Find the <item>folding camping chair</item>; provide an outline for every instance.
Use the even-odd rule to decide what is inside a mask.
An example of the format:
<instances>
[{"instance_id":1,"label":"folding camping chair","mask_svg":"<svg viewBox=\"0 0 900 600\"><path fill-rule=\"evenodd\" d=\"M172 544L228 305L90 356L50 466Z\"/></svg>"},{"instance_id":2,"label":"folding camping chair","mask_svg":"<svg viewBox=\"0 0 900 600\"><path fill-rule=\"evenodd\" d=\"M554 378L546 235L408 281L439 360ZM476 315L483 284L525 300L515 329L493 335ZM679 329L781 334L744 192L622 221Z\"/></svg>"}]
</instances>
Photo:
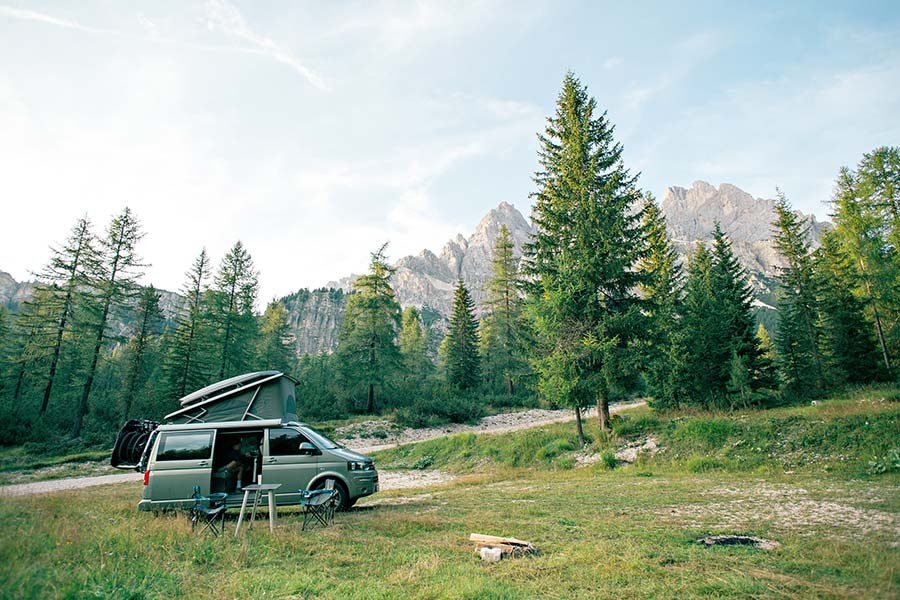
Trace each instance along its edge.
<instances>
[{"instance_id":1,"label":"folding camping chair","mask_svg":"<svg viewBox=\"0 0 900 600\"><path fill-rule=\"evenodd\" d=\"M191 523L192 531L195 531L198 525L203 524L200 534L208 530L215 536L217 536L224 532L224 524L226 509L225 501L228 494L220 493L214 493L207 496L202 496L200 492L200 486L196 484L193 488L193 494L194 504L191 509Z\"/></svg>"},{"instance_id":2,"label":"folding camping chair","mask_svg":"<svg viewBox=\"0 0 900 600\"><path fill-rule=\"evenodd\" d=\"M303 521L302 530L311 529L319 525L326 527L333 524L334 514L336 506L337 493L334 488L334 480L328 478L324 489L312 490L300 490L300 504L303 509Z\"/></svg>"}]
</instances>

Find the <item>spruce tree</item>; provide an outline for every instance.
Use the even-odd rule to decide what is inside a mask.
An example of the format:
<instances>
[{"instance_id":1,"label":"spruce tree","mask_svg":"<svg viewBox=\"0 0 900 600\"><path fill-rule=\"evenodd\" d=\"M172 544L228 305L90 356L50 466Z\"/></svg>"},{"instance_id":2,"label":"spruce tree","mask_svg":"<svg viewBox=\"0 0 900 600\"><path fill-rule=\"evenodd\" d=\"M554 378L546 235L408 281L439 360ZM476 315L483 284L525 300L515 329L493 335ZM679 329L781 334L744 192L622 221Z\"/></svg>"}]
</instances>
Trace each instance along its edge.
<instances>
[{"instance_id":1,"label":"spruce tree","mask_svg":"<svg viewBox=\"0 0 900 600\"><path fill-rule=\"evenodd\" d=\"M708 408L724 390L718 367L731 359L730 348L725 355L722 349L723 341L727 339L724 322L719 319L716 313L716 293L713 287L712 276L713 258L702 242L698 242L689 257L684 294L684 314L682 328L684 338L685 352L684 382L687 388L687 401Z\"/></svg>"},{"instance_id":2,"label":"spruce tree","mask_svg":"<svg viewBox=\"0 0 900 600\"><path fill-rule=\"evenodd\" d=\"M163 315L159 305L160 295L152 285L141 290L136 311L136 328L128 343L126 350L126 358L125 379L122 391L123 418L127 420L131 417L132 409L136 397L140 395L152 371L152 362L149 356L160 334L163 320Z\"/></svg>"},{"instance_id":3,"label":"spruce tree","mask_svg":"<svg viewBox=\"0 0 900 600\"><path fill-rule=\"evenodd\" d=\"M576 377L564 402L578 409L586 395L597 402L601 429L609 429L609 396L612 389L632 382L640 368L636 344L642 335L641 301L634 291L643 278L636 267L642 252L639 200L635 179L622 164L622 146L614 141L612 126L604 114L598 114L596 102L572 73L566 73L554 116L548 118L544 134L540 135L539 169L534 178L537 188L533 219L537 231L526 249L526 272L532 280L530 287L538 332L543 348L536 360L542 391L551 387L547 382Z\"/></svg>"},{"instance_id":4,"label":"spruce tree","mask_svg":"<svg viewBox=\"0 0 900 600\"><path fill-rule=\"evenodd\" d=\"M168 350L164 360L164 372L166 395L173 399L181 398L190 392L201 388L211 382L211 369L209 363L212 328L207 319L208 313L208 280L212 269L205 247L193 263L191 269L186 273L187 279L180 292L186 301L175 318L174 329L169 337Z\"/></svg>"},{"instance_id":5,"label":"spruce tree","mask_svg":"<svg viewBox=\"0 0 900 600\"><path fill-rule=\"evenodd\" d=\"M258 292L258 276L251 257L241 242L237 241L222 259L212 287L208 292L209 298L210 321L215 329L213 350L218 380L251 371L254 360L254 348L253 341L256 336L256 320L253 312Z\"/></svg>"},{"instance_id":6,"label":"spruce tree","mask_svg":"<svg viewBox=\"0 0 900 600\"><path fill-rule=\"evenodd\" d=\"M293 373L296 359L294 347L294 339L288 320L288 312L284 304L278 301L273 301L267 307L260 320L257 356L257 367L266 370L276 370L285 373Z\"/></svg>"},{"instance_id":7,"label":"spruce tree","mask_svg":"<svg viewBox=\"0 0 900 600\"><path fill-rule=\"evenodd\" d=\"M779 190L775 205L777 220L772 224L775 229L774 246L786 265L779 269L778 307L779 311L779 327L776 339L778 354L782 361L780 370L783 380L784 389L794 395L801 396L823 393L825 386L820 349L820 332L818 328L819 310L817 298L817 285L809 239L809 228L792 209L784 194Z\"/></svg>"},{"instance_id":8,"label":"spruce tree","mask_svg":"<svg viewBox=\"0 0 900 600\"><path fill-rule=\"evenodd\" d=\"M513 242L507 226L502 224L492 252L492 275L487 285L487 298L485 305L490 313L480 324L481 355L485 372L502 379L506 393L511 397L515 392L516 382L526 375L527 369L524 348L527 343L527 335L522 308L523 304L519 271L519 259L515 256Z\"/></svg>"},{"instance_id":9,"label":"spruce tree","mask_svg":"<svg viewBox=\"0 0 900 600\"><path fill-rule=\"evenodd\" d=\"M387 244L383 244L371 257L369 272L358 278L354 284L355 292L348 300L340 333L336 357L341 370L343 379L351 393L361 386L366 396L365 412L373 415L376 409L376 390L385 391L387 383L391 381L399 366L401 357L396 341L397 331L400 326L400 308L389 280L394 271L388 264L386 254Z\"/></svg>"},{"instance_id":10,"label":"spruce tree","mask_svg":"<svg viewBox=\"0 0 900 600\"><path fill-rule=\"evenodd\" d=\"M77 221L68 238L61 248L51 248L51 259L39 276L41 283L46 285L48 294L42 301L49 312L55 315L56 324L45 385L43 390L39 414L46 413L57 374L65 335L70 333L73 315L78 306L83 290L87 286L86 265L94 258L93 237L87 217L82 217Z\"/></svg>"},{"instance_id":11,"label":"spruce tree","mask_svg":"<svg viewBox=\"0 0 900 600\"><path fill-rule=\"evenodd\" d=\"M401 325L399 337L399 350L402 356L403 368L402 380L407 384L403 387L419 389L433 369L433 365L427 354L428 342L427 331L422 323L420 311L414 307L408 307L402 311Z\"/></svg>"},{"instance_id":12,"label":"spruce tree","mask_svg":"<svg viewBox=\"0 0 900 600\"><path fill-rule=\"evenodd\" d=\"M815 254L815 268L818 284L823 352L827 376L832 385L868 383L878 379L882 374L878 346L872 326L865 318L865 301L852 292L857 275L852 258L845 253L845 248L837 234L832 232L822 238L820 247Z\"/></svg>"},{"instance_id":13,"label":"spruce tree","mask_svg":"<svg viewBox=\"0 0 900 600\"><path fill-rule=\"evenodd\" d=\"M478 322L474 313L475 305L468 290L460 277L457 283L446 341L446 373L448 382L453 388L461 390L473 390L479 385L481 374L478 347Z\"/></svg>"},{"instance_id":14,"label":"spruce tree","mask_svg":"<svg viewBox=\"0 0 900 600\"><path fill-rule=\"evenodd\" d=\"M722 347L720 351L723 361L718 363L722 381L728 381L731 377L733 358L736 354L739 361L750 371L751 382L748 387L755 389L757 385L760 352L756 332L758 326L752 311L753 296L745 272L734 255L730 242L721 229L720 225L716 222L713 234L712 264L711 279L716 301L714 314L721 319L725 327L725 336L721 339Z\"/></svg>"},{"instance_id":15,"label":"spruce tree","mask_svg":"<svg viewBox=\"0 0 900 600\"><path fill-rule=\"evenodd\" d=\"M683 399L684 391L682 381L684 366L680 326L682 307L682 271L677 253L668 235L665 218L651 194L645 194L643 206L643 226L646 251L639 264L639 269L646 277L639 287L645 300L645 313L648 323L647 327L645 373L654 398L652 404L657 407L676 408Z\"/></svg>"},{"instance_id":16,"label":"spruce tree","mask_svg":"<svg viewBox=\"0 0 900 600\"><path fill-rule=\"evenodd\" d=\"M90 358L80 399L76 411L72 434L73 439L80 436L84 418L88 413L90 396L96 374L101 351L108 336L109 321L113 310L124 305L134 297L137 281L144 266L136 253L136 245L143 236L139 223L129 208L125 208L122 213L112 219L103 237L99 240L97 256L90 261L87 269L91 291L90 299L86 302L87 316L87 330L93 338Z\"/></svg>"}]
</instances>

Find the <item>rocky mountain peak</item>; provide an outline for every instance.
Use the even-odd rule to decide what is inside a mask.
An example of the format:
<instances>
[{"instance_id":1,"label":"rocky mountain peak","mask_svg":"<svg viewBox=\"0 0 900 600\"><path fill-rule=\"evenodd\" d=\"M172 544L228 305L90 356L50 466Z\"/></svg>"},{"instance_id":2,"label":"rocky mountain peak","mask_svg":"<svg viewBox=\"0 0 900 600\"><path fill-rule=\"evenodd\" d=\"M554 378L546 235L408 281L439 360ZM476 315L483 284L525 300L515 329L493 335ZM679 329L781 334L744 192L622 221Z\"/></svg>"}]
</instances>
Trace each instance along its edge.
<instances>
[{"instance_id":1,"label":"rocky mountain peak","mask_svg":"<svg viewBox=\"0 0 900 600\"><path fill-rule=\"evenodd\" d=\"M730 237L736 255L747 270L771 277L776 275L778 267L783 266L771 241L774 234L772 223L775 219L775 203L773 199L756 198L732 184L722 183L718 188L704 181L695 181L690 189L674 186L666 188L660 207L667 220L671 237L682 253L686 253L691 245L697 241L707 241L711 240L715 222L719 222L723 230ZM798 211L798 215L809 223L813 246L817 246L821 235L830 227L830 223L817 221L814 215L806 215Z\"/></svg>"}]
</instances>

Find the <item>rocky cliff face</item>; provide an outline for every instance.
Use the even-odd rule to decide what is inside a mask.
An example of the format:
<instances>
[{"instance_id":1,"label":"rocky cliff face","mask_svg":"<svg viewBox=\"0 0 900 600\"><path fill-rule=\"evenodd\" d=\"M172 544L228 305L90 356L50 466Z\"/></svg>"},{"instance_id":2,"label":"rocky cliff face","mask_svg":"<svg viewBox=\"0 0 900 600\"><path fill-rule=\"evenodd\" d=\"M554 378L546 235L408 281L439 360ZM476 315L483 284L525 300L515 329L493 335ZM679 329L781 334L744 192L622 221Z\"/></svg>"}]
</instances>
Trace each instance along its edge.
<instances>
[{"instance_id":1,"label":"rocky cliff face","mask_svg":"<svg viewBox=\"0 0 900 600\"><path fill-rule=\"evenodd\" d=\"M703 181L696 181L690 189L674 186L666 189L660 207L667 220L670 235L682 254L686 254L697 240L711 241L714 224L717 220L731 240L736 255L742 264L751 274L774 278L783 264L771 241L774 234L772 223L775 219L775 202L771 199L754 198L749 194L730 184L724 183L717 188ZM798 215L810 224L810 233L813 246L818 246L821 235L830 227L830 223L817 221L814 215L807 216L797 211Z\"/></svg>"},{"instance_id":2,"label":"rocky cliff face","mask_svg":"<svg viewBox=\"0 0 900 600\"><path fill-rule=\"evenodd\" d=\"M31 297L33 286L33 282L18 282L8 273L0 270L0 305L12 308Z\"/></svg>"},{"instance_id":3,"label":"rocky cliff face","mask_svg":"<svg viewBox=\"0 0 900 600\"><path fill-rule=\"evenodd\" d=\"M493 246L503 225L509 229L516 251L519 255L533 230L532 226L514 206L506 202L502 202L482 219L468 238L460 234L445 244L439 256L426 249L416 256L406 256L395 262L396 271L391 282L402 306L428 307L445 316L450 314L453 292L457 281L460 276L473 295L474 300L478 305L486 299L485 286L491 274L491 256ZM350 291L357 276L350 276L330 283L326 286Z\"/></svg>"},{"instance_id":4,"label":"rocky cliff face","mask_svg":"<svg viewBox=\"0 0 900 600\"><path fill-rule=\"evenodd\" d=\"M295 339L296 355L319 354L332 351L337 345L337 340L348 296L341 289L320 289L312 291L302 289L297 292L281 299L288 312L288 321Z\"/></svg>"}]
</instances>

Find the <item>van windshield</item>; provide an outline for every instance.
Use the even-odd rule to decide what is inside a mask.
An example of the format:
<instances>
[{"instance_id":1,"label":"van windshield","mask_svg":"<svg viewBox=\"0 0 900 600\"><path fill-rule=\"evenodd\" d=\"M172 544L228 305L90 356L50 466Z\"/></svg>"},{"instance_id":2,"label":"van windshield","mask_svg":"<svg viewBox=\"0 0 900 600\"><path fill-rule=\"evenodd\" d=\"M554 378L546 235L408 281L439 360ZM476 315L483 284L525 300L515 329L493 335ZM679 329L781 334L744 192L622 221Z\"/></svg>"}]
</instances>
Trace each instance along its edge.
<instances>
[{"instance_id":1,"label":"van windshield","mask_svg":"<svg viewBox=\"0 0 900 600\"><path fill-rule=\"evenodd\" d=\"M326 437L312 429L308 427L302 427L303 432L307 434L316 444L326 449L335 449L340 447L340 446Z\"/></svg>"}]
</instances>

